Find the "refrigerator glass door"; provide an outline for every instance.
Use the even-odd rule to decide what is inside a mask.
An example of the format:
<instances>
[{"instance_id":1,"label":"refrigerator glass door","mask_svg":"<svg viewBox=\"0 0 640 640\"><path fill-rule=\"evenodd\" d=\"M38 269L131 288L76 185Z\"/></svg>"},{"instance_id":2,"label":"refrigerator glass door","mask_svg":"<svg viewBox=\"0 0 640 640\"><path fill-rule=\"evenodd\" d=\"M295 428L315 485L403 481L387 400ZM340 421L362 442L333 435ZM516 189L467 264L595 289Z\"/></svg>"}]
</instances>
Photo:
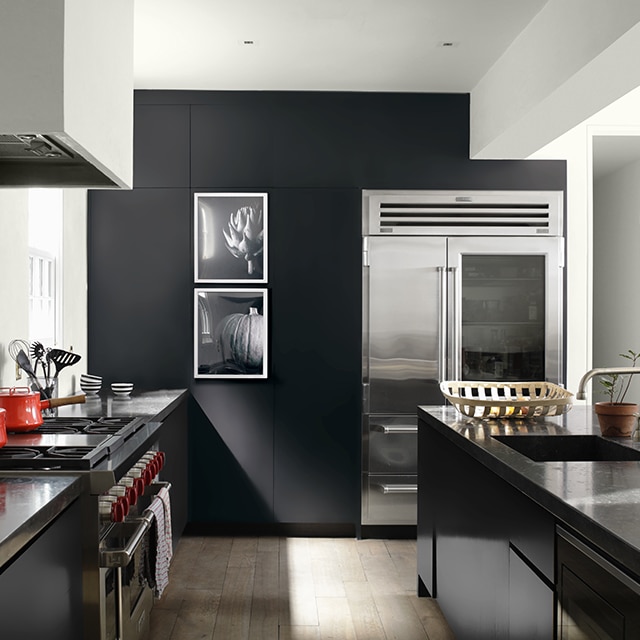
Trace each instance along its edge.
<instances>
[{"instance_id":1,"label":"refrigerator glass door","mask_svg":"<svg viewBox=\"0 0 640 640\"><path fill-rule=\"evenodd\" d=\"M562 240L557 238L511 238L500 241L506 247L496 250L496 239L451 238L449 242L449 271L454 291L450 299L449 309L455 328L451 333L450 346L453 355L448 373L453 379L491 381L525 381L542 380L561 383L561 326Z\"/></svg>"},{"instance_id":2,"label":"refrigerator glass door","mask_svg":"<svg viewBox=\"0 0 640 640\"><path fill-rule=\"evenodd\" d=\"M418 404L442 404L442 399L438 386L440 356L444 348L443 310L447 307L443 304L446 257L446 239L438 237L376 237L369 237L365 247L363 332L363 358L364 412L372 414L383 413L406 413L414 415Z\"/></svg>"}]
</instances>

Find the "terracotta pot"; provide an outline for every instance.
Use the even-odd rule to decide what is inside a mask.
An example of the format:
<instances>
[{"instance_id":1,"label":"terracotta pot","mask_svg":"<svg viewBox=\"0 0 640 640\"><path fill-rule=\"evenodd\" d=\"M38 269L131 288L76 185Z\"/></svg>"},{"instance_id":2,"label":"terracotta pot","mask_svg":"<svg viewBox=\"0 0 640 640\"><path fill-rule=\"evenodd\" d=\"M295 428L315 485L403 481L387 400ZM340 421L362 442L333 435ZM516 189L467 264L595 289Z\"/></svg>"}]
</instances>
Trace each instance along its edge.
<instances>
[{"instance_id":1,"label":"terracotta pot","mask_svg":"<svg viewBox=\"0 0 640 640\"><path fill-rule=\"evenodd\" d=\"M640 415L640 405L633 403L621 403L597 402L595 405L595 412L598 418L602 435L606 437L630 437L635 429L638 425L638 418Z\"/></svg>"}]
</instances>

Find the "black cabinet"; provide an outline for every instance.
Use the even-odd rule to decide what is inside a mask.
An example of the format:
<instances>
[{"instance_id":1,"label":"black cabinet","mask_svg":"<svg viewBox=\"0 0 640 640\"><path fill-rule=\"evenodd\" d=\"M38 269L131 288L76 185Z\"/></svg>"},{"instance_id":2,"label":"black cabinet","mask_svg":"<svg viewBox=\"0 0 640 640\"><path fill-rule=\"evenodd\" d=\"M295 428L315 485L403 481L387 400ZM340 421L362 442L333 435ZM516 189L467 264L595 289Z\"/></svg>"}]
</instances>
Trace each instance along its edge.
<instances>
[{"instance_id":1,"label":"black cabinet","mask_svg":"<svg viewBox=\"0 0 640 640\"><path fill-rule=\"evenodd\" d=\"M570 640L577 637L583 640L629 640L637 638L640 631L640 582L617 567L598 550L559 527L557 549L558 603L558 640Z\"/></svg>"},{"instance_id":2,"label":"black cabinet","mask_svg":"<svg viewBox=\"0 0 640 640\"><path fill-rule=\"evenodd\" d=\"M162 480L171 482L171 503L172 529L174 548L177 543L188 522L188 504L189 500L188 469L188 400L184 399L163 421L160 433L159 449L165 452L165 465L161 473Z\"/></svg>"},{"instance_id":3,"label":"black cabinet","mask_svg":"<svg viewBox=\"0 0 640 640\"><path fill-rule=\"evenodd\" d=\"M553 597L555 521L551 515L455 444L420 420L419 433L418 565L421 595L429 594L436 597L458 640L493 640L515 638L553 638Z\"/></svg>"},{"instance_id":4,"label":"black cabinet","mask_svg":"<svg viewBox=\"0 0 640 640\"><path fill-rule=\"evenodd\" d=\"M81 640L83 627L82 596L82 528L80 500L76 500L16 557L6 566L0 570L0 627L2 637L8 640Z\"/></svg>"},{"instance_id":5,"label":"black cabinet","mask_svg":"<svg viewBox=\"0 0 640 640\"><path fill-rule=\"evenodd\" d=\"M99 371L105 380L131 380L137 389L181 388L192 375L192 344L193 272L190 250L192 238L190 222L192 214L190 190L186 189L135 189L131 191L89 191L88 244L88 320L90 329L88 336L89 370Z\"/></svg>"},{"instance_id":6,"label":"black cabinet","mask_svg":"<svg viewBox=\"0 0 640 640\"><path fill-rule=\"evenodd\" d=\"M553 586L540 577L533 566L511 547L509 554L509 583L508 618L509 640L549 640L553 637L555 596Z\"/></svg>"},{"instance_id":7,"label":"black cabinet","mask_svg":"<svg viewBox=\"0 0 640 640\"><path fill-rule=\"evenodd\" d=\"M190 147L191 153L191 184L196 191L223 191L227 189L240 189L246 191L260 191L272 184L273 152L273 125L270 107L257 100L255 104L217 104L192 106Z\"/></svg>"},{"instance_id":8,"label":"black cabinet","mask_svg":"<svg viewBox=\"0 0 640 640\"><path fill-rule=\"evenodd\" d=\"M139 105L135 105L134 127L134 188L147 187L173 188L180 187L186 188L190 186L190 154L189 149L190 109L188 105Z\"/></svg>"},{"instance_id":9,"label":"black cabinet","mask_svg":"<svg viewBox=\"0 0 640 640\"><path fill-rule=\"evenodd\" d=\"M274 515L276 522L305 523L354 523L358 513L358 430L353 428L359 420L358 370L352 366L360 355L360 296L353 293L358 290L360 255L359 218L353 214L360 205L360 193L355 190L273 190L271 197L272 209L278 212L271 221L272 254L297 256L295 269L289 261L275 260L271 268L271 348L274 355L271 374L274 387Z\"/></svg>"}]
</instances>

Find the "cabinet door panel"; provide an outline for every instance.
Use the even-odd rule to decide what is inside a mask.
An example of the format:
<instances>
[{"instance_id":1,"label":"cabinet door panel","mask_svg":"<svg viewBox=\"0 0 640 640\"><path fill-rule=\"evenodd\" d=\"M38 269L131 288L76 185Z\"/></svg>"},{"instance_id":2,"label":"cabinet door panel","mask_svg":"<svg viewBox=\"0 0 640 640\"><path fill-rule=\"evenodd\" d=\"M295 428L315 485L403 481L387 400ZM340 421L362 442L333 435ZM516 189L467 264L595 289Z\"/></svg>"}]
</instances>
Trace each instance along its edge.
<instances>
[{"instance_id":1,"label":"cabinet door panel","mask_svg":"<svg viewBox=\"0 0 640 640\"><path fill-rule=\"evenodd\" d=\"M191 183L194 189L210 189L215 185L216 190L239 189L258 191L272 185L273 156L271 109L263 107L220 105L194 105L191 109Z\"/></svg>"},{"instance_id":2,"label":"cabinet door panel","mask_svg":"<svg viewBox=\"0 0 640 640\"><path fill-rule=\"evenodd\" d=\"M188 105L136 105L135 110L134 143L134 187L189 187L189 123L190 111Z\"/></svg>"},{"instance_id":3,"label":"cabinet door panel","mask_svg":"<svg viewBox=\"0 0 640 640\"><path fill-rule=\"evenodd\" d=\"M359 396L352 392L359 384L360 340L360 297L352 293L358 289L360 273L359 192L355 190L308 190L286 189L271 192L270 209L279 213L270 219L270 255L297 255L294 269L290 261L274 260L270 266L270 280L273 285L271 303L271 347L274 354L271 376L275 392L274 493L276 521L304 523L352 523L359 520ZM338 255L350 257L340 260L331 258Z\"/></svg>"},{"instance_id":4,"label":"cabinet door panel","mask_svg":"<svg viewBox=\"0 0 640 640\"><path fill-rule=\"evenodd\" d=\"M511 548L509 558L509 640L547 640L553 637L554 612L554 596L553 591Z\"/></svg>"}]
</instances>

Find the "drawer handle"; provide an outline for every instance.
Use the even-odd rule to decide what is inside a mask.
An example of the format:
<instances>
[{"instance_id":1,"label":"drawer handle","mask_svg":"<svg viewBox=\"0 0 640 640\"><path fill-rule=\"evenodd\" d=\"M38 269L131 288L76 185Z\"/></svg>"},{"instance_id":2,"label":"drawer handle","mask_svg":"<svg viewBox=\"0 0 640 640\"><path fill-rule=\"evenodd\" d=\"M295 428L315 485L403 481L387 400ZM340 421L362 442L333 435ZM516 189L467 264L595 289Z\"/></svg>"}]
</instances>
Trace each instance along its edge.
<instances>
[{"instance_id":1,"label":"drawer handle","mask_svg":"<svg viewBox=\"0 0 640 640\"><path fill-rule=\"evenodd\" d=\"M383 494L413 494L417 493L418 489L417 484L378 484L374 486L376 486L381 490Z\"/></svg>"},{"instance_id":2,"label":"drawer handle","mask_svg":"<svg viewBox=\"0 0 640 640\"><path fill-rule=\"evenodd\" d=\"M417 425L382 425L374 424L372 426L372 430L384 433L385 434L415 434L419 431Z\"/></svg>"}]
</instances>

